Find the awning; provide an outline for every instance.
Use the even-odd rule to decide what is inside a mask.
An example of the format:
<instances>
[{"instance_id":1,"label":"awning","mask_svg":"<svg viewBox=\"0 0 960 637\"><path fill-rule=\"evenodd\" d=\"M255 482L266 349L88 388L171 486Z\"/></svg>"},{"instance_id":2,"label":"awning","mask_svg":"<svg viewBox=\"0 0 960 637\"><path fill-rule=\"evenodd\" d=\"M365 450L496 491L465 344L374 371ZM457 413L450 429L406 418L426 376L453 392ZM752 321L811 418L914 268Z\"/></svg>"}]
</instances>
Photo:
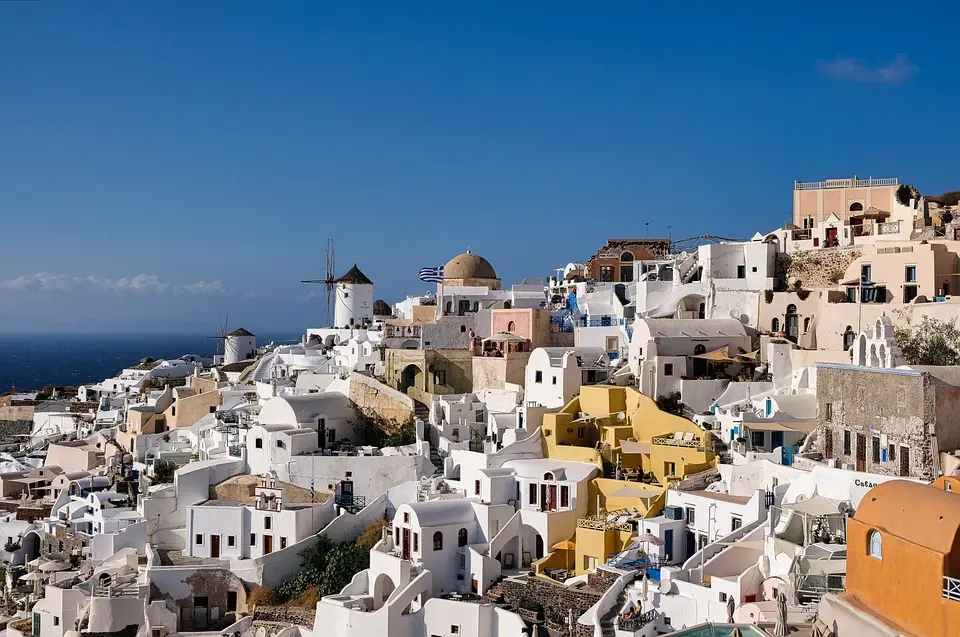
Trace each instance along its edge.
<instances>
[{"instance_id":1,"label":"awning","mask_svg":"<svg viewBox=\"0 0 960 637\"><path fill-rule=\"evenodd\" d=\"M625 486L610 494L606 497L631 497L647 499L658 497L662 492L660 491L645 489L629 486Z\"/></svg>"},{"instance_id":2,"label":"awning","mask_svg":"<svg viewBox=\"0 0 960 637\"><path fill-rule=\"evenodd\" d=\"M791 432L808 433L817 428L817 421L743 421L742 425L744 429L748 429L756 431L772 431Z\"/></svg>"},{"instance_id":3,"label":"awning","mask_svg":"<svg viewBox=\"0 0 960 637\"><path fill-rule=\"evenodd\" d=\"M729 346L723 346L709 352L691 356L694 358L706 360L714 362L735 363L756 363L757 356L759 349L755 352L745 353L738 353L730 354L729 350Z\"/></svg>"},{"instance_id":4,"label":"awning","mask_svg":"<svg viewBox=\"0 0 960 637\"><path fill-rule=\"evenodd\" d=\"M827 498L816 494L805 500L789 504L783 505L783 509L790 510L802 514L811 516L832 515L840 515L840 509L841 501Z\"/></svg>"},{"instance_id":5,"label":"awning","mask_svg":"<svg viewBox=\"0 0 960 637\"><path fill-rule=\"evenodd\" d=\"M527 339L511 333L506 332L502 332L486 338L482 340L485 342L520 343L525 342Z\"/></svg>"},{"instance_id":6,"label":"awning","mask_svg":"<svg viewBox=\"0 0 960 637\"><path fill-rule=\"evenodd\" d=\"M846 573L847 565L845 559L817 559L815 560L809 560L806 572L801 575L823 575L842 574Z\"/></svg>"},{"instance_id":7,"label":"awning","mask_svg":"<svg viewBox=\"0 0 960 637\"><path fill-rule=\"evenodd\" d=\"M850 216L854 218L875 219L885 219L890 217L891 213L872 206L856 214Z\"/></svg>"},{"instance_id":8,"label":"awning","mask_svg":"<svg viewBox=\"0 0 960 637\"><path fill-rule=\"evenodd\" d=\"M651 449L649 442L639 442L637 441L621 440L621 451L625 454L649 454Z\"/></svg>"},{"instance_id":9,"label":"awning","mask_svg":"<svg viewBox=\"0 0 960 637\"><path fill-rule=\"evenodd\" d=\"M840 282L838 285L843 286L859 286L861 283L861 279L858 278ZM885 286L886 284L882 282L871 281L864 287L877 286Z\"/></svg>"}]
</instances>

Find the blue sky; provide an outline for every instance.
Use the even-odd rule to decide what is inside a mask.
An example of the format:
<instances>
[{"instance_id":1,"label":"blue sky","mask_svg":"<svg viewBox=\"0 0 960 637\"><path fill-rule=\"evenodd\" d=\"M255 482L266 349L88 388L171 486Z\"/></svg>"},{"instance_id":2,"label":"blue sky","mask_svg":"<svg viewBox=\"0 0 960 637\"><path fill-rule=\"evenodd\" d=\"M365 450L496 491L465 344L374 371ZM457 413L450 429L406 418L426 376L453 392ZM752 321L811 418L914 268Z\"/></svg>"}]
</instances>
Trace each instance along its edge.
<instances>
[{"instance_id":1,"label":"blue sky","mask_svg":"<svg viewBox=\"0 0 960 637\"><path fill-rule=\"evenodd\" d=\"M322 324L322 306L298 280L322 276L325 240L334 238L340 272L356 262L375 283L375 295L391 302L427 287L415 278L420 266L441 264L468 246L489 259L507 284L587 257L608 237L665 235L670 223L674 239L707 233L736 238L776 227L789 219L792 181L847 176L897 176L929 194L960 188L952 153L960 145L958 60L948 37L934 37L939 25L954 24L960 11L949 3L810 3L771 8L771 3L373 2L72 2L0 2L0 332L47 331L199 332L213 329L220 314L255 331L298 329Z\"/></svg>"}]
</instances>

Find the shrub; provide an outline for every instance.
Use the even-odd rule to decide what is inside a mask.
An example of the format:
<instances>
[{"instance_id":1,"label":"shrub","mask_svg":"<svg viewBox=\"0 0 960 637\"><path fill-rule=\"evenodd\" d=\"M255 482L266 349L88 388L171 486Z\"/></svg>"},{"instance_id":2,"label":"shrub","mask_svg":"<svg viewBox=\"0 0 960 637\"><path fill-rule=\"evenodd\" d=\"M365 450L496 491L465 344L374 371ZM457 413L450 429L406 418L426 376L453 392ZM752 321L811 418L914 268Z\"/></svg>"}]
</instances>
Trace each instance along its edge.
<instances>
[{"instance_id":1,"label":"shrub","mask_svg":"<svg viewBox=\"0 0 960 637\"><path fill-rule=\"evenodd\" d=\"M946 321L923 316L919 324L895 328L895 337L908 364L913 365L934 365L949 366L960 365L960 331L956 324L956 318Z\"/></svg>"},{"instance_id":2,"label":"shrub","mask_svg":"<svg viewBox=\"0 0 960 637\"><path fill-rule=\"evenodd\" d=\"M774 299L774 291L772 290L765 290L764 293L765 302L768 304L772 303Z\"/></svg>"},{"instance_id":3,"label":"shrub","mask_svg":"<svg viewBox=\"0 0 960 637\"><path fill-rule=\"evenodd\" d=\"M388 526L387 520L381 519L366 527L358 538L356 544L368 550L372 549L375 544L380 541L382 534L382 530Z\"/></svg>"},{"instance_id":4,"label":"shrub","mask_svg":"<svg viewBox=\"0 0 960 637\"><path fill-rule=\"evenodd\" d=\"M318 602L320 598L318 590L315 586L311 586L289 603L289 605L310 610L315 610Z\"/></svg>"},{"instance_id":5,"label":"shrub","mask_svg":"<svg viewBox=\"0 0 960 637\"><path fill-rule=\"evenodd\" d=\"M249 606L268 606L276 604L276 594L274 590L265 586L257 586L247 595L247 602Z\"/></svg>"},{"instance_id":6,"label":"shrub","mask_svg":"<svg viewBox=\"0 0 960 637\"><path fill-rule=\"evenodd\" d=\"M796 294L800 300L805 300L809 297L810 293L810 290L800 289L801 290L797 290Z\"/></svg>"},{"instance_id":7,"label":"shrub","mask_svg":"<svg viewBox=\"0 0 960 637\"><path fill-rule=\"evenodd\" d=\"M680 392L673 392L669 394L659 396L656 400L657 408L664 412L676 415L682 415L682 405Z\"/></svg>"}]
</instances>

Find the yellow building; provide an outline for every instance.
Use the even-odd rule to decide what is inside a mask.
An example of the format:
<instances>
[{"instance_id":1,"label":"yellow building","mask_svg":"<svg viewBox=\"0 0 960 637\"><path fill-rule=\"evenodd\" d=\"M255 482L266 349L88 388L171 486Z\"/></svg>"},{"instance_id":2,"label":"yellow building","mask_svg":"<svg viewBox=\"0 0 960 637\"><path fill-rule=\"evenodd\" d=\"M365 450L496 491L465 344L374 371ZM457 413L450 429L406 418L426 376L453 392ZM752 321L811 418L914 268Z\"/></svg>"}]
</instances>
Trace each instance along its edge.
<instances>
[{"instance_id":1,"label":"yellow building","mask_svg":"<svg viewBox=\"0 0 960 637\"><path fill-rule=\"evenodd\" d=\"M545 456L552 458L596 463L606 477L593 479L590 486L590 516L579 520L575 538L576 548L575 573L581 574L607 562L610 557L630 546L634 532L629 520L658 515L662 510L670 483L713 468L717 462L709 434L688 420L660 411L654 401L632 388L599 385L582 387L581 394L557 413L544 415L542 430Z\"/></svg>"}]
</instances>

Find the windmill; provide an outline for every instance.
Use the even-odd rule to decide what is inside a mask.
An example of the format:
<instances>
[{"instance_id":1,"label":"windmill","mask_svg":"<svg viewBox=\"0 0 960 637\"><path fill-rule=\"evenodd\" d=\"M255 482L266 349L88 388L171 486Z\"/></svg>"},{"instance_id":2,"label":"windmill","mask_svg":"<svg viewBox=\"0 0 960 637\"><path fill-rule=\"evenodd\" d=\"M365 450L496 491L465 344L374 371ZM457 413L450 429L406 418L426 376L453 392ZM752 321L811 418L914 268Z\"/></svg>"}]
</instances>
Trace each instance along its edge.
<instances>
[{"instance_id":1,"label":"windmill","mask_svg":"<svg viewBox=\"0 0 960 637\"><path fill-rule=\"evenodd\" d=\"M213 336L208 336L207 338L220 340L220 344L217 350L219 353L221 362L225 356L225 343L228 336L228 325L229 315L227 315L219 326L217 335Z\"/></svg>"},{"instance_id":2,"label":"windmill","mask_svg":"<svg viewBox=\"0 0 960 637\"><path fill-rule=\"evenodd\" d=\"M325 303L326 323L327 327L333 324L333 308L332 299L336 286L337 281L335 273L335 253L332 239L328 239L325 254L325 279L302 280L301 283L310 284L324 284L326 289L325 292Z\"/></svg>"}]
</instances>

